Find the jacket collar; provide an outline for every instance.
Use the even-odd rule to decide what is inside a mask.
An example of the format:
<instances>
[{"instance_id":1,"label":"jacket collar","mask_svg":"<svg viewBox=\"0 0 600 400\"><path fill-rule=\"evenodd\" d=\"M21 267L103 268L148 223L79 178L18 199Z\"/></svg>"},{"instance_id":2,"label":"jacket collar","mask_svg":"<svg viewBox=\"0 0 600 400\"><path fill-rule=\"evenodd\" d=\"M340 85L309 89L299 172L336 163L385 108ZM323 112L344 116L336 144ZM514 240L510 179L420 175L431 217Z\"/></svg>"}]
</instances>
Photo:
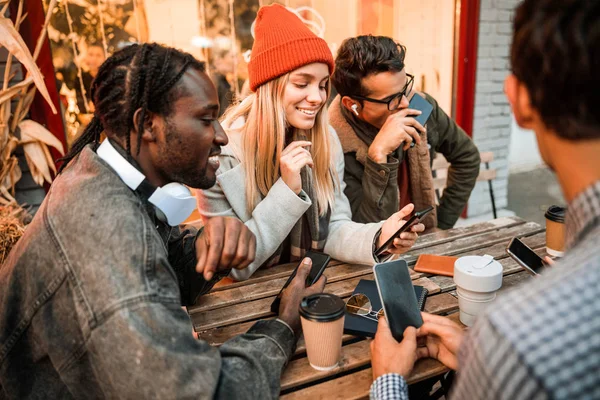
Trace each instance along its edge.
<instances>
[{"instance_id":1,"label":"jacket collar","mask_svg":"<svg viewBox=\"0 0 600 400\"><path fill-rule=\"evenodd\" d=\"M359 162L364 165L366 162L368 150L368 146L357 136L352 127L347 121L341 111L341 96L337 95L330 105L328 113L330 125L334 128L341 142L344 154L349 153L356 153L356 157Z\"/></svg>"}]
</instances>

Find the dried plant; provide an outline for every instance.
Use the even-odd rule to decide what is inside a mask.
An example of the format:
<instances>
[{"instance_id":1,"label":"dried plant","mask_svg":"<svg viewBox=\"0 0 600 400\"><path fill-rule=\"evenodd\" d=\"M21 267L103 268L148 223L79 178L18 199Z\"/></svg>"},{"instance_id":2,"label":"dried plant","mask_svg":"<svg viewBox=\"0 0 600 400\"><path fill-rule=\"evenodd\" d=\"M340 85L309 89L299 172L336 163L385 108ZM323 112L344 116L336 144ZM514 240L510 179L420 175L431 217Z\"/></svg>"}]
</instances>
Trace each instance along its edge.
<instances>
[{"instance_id":1,"label":"dried plant","mask_svg":"<svg viewBox=\"0 0 600 400\"><path fill-rule=\"evenodd\" d=\"M8 55L2 90L0 90L0 206L15 202L14 197L14 187L22 175L14 152L18 146L22 146L32 177L37 184L42 185L45 181L50 183L52 179L51 171L56 173L54 162L49 152L48 145L53 147L64 155L64 150L60 141L42 125L30 120L23 120L28 113L37 89L56 114L56 111L44 82L42 74L35 63L45 39L51 14L58 0L50 1L44 25L37 42L33 56L18 32L20 25L26 16L23 12L23 0L20 0L14 25L10 19L4 17L9 2L5 3L0 12L0 45L8 50ZM25 78L20 82L8 88L9 83L14 77L10 75L12 60L13 56L28 70Z\"/></svg>"},{"instance_id":2,"label":"dried plant","mask_svg":"<svg viewBox=\"0 0 600 400\"><path fill-rule=\"evenodd\" d=\"M15 243L20 239L24 232L26 224L30 222L31 218L29 214L22 208L15 204L13 204L6 206L0 206L0 269Z\"/></svg>"}]
</instances>

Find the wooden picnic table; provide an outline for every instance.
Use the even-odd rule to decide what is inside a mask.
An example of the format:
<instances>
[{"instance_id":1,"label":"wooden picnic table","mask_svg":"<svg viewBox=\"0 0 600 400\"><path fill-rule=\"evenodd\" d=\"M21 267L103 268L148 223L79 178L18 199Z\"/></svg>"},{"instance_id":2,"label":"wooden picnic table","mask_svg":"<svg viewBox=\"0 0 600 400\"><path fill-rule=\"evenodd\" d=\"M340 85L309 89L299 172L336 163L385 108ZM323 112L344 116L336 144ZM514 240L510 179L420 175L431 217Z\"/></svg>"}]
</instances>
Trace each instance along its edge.
<instances>
[{"instance_id":1,"label":"wooden picnic table","mask_svg":"<svg viewBox=\"0 0 600 400\"><path fill-rule=\"evenodd\" d=\"M200 298L197 305L188 308L193 324L201 339L217 346L234 336L246 332L257 319L271 318L270 305L296 264L285 264L257 271L250 279L242 282L226 282ZM403 257L412 268L420 254L430 254L456 256L489 254L502 264L504 271L503 284L497 301L502 301L501 292L517 285L532 277L504 253L511 237L522 237L523 241L541 255L545 255L545 229L536 223L525 221L517 217L506 217L469 226L437 232L421 236L414 247ZM367 398L372 379L370 364L370 340L344 334L342 356L339 367L331 371L318 371L309 366L303 339L299 340L296 352L283 373L281 380L282 399L356 399ZM458 304L453 279L449 277L427 275L410 270L414 285L424 286L429 292L425 305L425 312L448 316L458 322ZM360 279L373 279L372 265L349 264L333 260L325 271L327 278L326 292L333 293L345 299L350 296ZM408 382L410 384L439 375L447 370L442 364L431 358L417 362Z\"/></svg>"}]
</instances>

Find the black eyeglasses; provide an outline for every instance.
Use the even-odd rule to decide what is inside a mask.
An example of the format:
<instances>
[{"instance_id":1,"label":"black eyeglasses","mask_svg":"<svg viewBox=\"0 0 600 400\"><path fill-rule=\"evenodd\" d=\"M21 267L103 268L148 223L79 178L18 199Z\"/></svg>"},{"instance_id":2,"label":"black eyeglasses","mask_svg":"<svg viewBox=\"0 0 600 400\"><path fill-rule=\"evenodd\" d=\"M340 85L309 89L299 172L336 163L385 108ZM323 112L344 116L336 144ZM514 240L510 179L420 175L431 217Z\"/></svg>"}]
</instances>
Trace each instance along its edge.
<instances>
[{"instance_id":1,"label":"black eyeglasses","mask_svg":"<svg viewBox=\"0 0 600 400\"><path fill-rule=\"evenodd\" d=\"M408 95L412 89L414 81L414 76L410 74L406 74L408 78L408 80L405 86L402 91L389 97L387 99L373 99L368 97L358 96L350 96L356 99L382 104L387 104L388 111L393 111L397 109L403 97Z\"/></svg>"}]
</instances>

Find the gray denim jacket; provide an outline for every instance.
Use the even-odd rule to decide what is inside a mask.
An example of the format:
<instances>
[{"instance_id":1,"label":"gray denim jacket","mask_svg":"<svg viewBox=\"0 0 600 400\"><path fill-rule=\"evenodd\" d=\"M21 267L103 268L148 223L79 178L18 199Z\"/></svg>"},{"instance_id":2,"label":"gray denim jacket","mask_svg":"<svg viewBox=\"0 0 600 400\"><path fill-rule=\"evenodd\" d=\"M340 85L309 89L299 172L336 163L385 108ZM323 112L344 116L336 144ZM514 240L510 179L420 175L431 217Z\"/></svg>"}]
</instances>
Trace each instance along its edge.
<instances>
[{"instance_id":1,"label":"gray denim jacket","mask_svg":"<svg viewBox=\"0 0 600 400\"><path fill-rule=\"evenodd\" d=\"M214 282L196 281L178 283L177 275L190 278L196 260L194 246L196 232L169 228L156 219L146 203L121 182L115 174L88 146L55 181L36 216L0 270L0 398L276 398L279 394L281 372L293 352L295 337L288 327L275 320L257 322L247 333L234 338L217 348L193 338L190 320L181 307L180 286L184 292L208 290Z\"/></svg>"}]
</instances>

